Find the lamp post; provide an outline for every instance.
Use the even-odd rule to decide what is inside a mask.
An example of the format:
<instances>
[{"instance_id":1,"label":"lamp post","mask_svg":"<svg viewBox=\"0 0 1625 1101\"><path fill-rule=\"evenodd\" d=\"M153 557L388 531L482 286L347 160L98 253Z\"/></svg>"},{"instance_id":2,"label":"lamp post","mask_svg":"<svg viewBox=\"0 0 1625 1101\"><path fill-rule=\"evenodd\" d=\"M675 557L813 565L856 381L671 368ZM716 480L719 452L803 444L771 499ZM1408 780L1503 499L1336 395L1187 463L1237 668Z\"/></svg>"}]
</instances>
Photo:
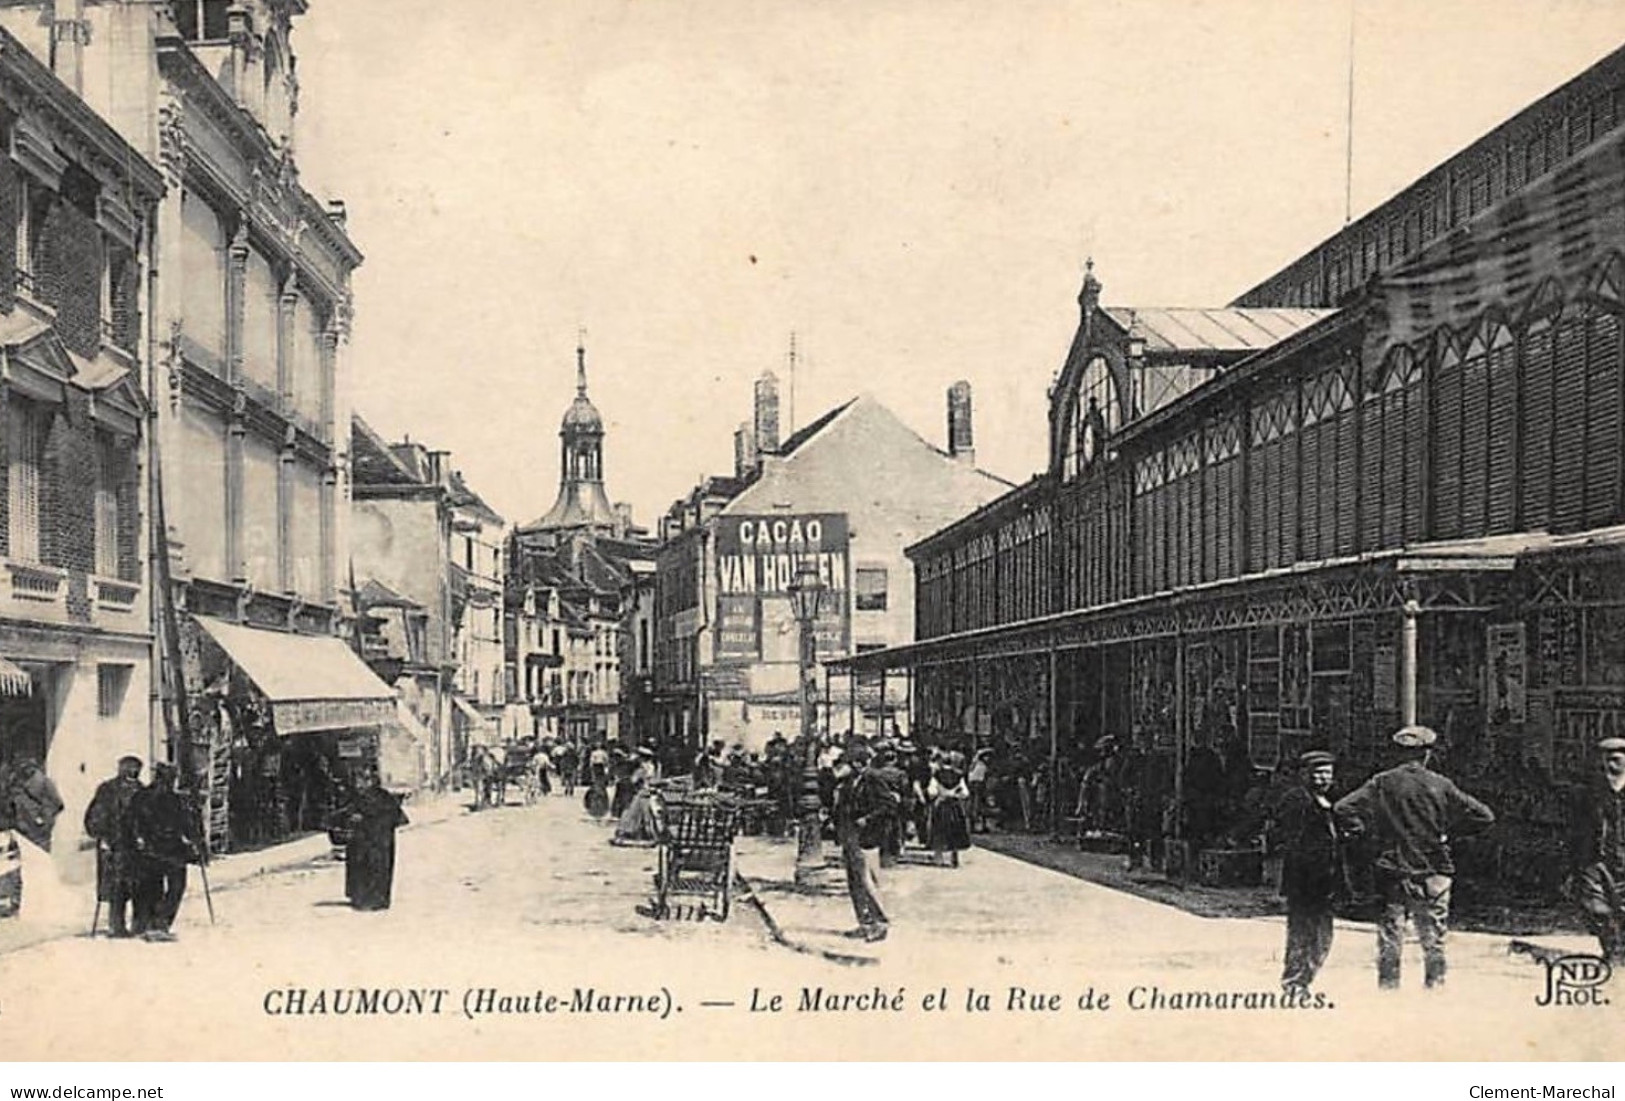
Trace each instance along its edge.
<instances>
[{"instance_id":1,"label":"lamp post","mask_svg":"<svg viewBox=\"0 0 1625 1101\"><path fill-rule=\"evenodd\" d=\"M798 647L802 751L802 771L798 805L799 811L795 881L798 890L809 890L815 886L815 877L823 866L818 775L818 742L816 729L814 680L817 657L814 626L825 589L813 559L803 559L787 589L799 630Z\"/></svg>"}]
</instances>

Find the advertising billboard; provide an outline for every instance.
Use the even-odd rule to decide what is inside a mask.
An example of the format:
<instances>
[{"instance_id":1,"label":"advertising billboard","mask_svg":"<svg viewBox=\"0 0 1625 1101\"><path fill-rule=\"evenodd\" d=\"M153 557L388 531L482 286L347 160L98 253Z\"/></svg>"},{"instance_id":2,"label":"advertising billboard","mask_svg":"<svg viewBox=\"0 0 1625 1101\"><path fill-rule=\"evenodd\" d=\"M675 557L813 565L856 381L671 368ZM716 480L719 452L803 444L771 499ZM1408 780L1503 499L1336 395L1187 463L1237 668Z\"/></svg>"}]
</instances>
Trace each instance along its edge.
<instances>
[{"instance_id":1,"label":"advertising billboard","mask_svg":"<svg viewBox=\"0 0 1625 1101\"><path fill-rule=\"evenodd\" d=\"M717 660L723 662L796 662L797 631L788 590L804 560L814 562L825 590L815 628L819 659L848 652L849 532L845 513L720 516L716 536L717 582Z\"/></svg>"}]
</instances>

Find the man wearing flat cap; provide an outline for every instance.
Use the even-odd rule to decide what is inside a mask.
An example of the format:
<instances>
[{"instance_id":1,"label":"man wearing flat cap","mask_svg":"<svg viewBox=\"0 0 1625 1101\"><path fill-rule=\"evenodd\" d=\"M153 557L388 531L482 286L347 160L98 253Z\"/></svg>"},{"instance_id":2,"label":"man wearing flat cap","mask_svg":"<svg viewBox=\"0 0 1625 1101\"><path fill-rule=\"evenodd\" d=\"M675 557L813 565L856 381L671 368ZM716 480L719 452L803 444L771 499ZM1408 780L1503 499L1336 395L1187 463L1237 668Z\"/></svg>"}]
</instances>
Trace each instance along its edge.
<instances>
[{"instance_id":1,"label":"man wearing flat cap","mask_svg":"<svg viewBox=\"0 0 1625 1101\"><path fill-rule=\"evenodd\" d=\"M126 755L117 762L117 774L99 785L85 813L84 820L85 833L97 843L97 900L108 905L110 934L118 939L146 930L139 925L132 929L128 918L134 901L138 875L130 811L132 801L142 788L139 777L142 769L141 758Z\"/></svg>"},{"instance_id":2,"label":"man wearing flat cap","mask_svg":"<svg viewBox=\"0 0 1625 1101\"><path fill-rule=\"evenodd\" d=\"M1342 891L1344 880L1339 830L1329 796L1334 780L1335 756L1319 750L1305 753L1299 759L1300 781L1282 797L1275 813L1274 842L1283 854L1281 892L1287 903L1287 934L1281 983L1287 993L1307 992L1328 956L1333 940L1333 902Z\"/></svg>"},{"instance_id":3,"label":"man wearing flat cap","mask_svg":"<svg viewBox=\"0 0 1625 1101\"><path fill-rule=\"evenodd\" d=\"M1590 931L1599 939L1600 954L1617 966L1625 963L1625 738L1611 737L1598 742L1600 767L1584 790L1574 817L1570 848L1574 864L1571 892Z\"/></svg>"},{"instance_id":4,"label":"man wearing flat cap","mask_svg":"<svg viewBox=\"0 0 1625 1101\"><path fill-rule=\"evenodd\" d=\"M1446 973L1445 941L1454 868L1449 838L1485 829L1496 820L1488 806L1460 790L1452 781L1427 767L1437 735L1428 726L1408 725L1392 737L1402 763L1375 776L1335 805L1337 820L1346 833L1368 835L1377 853L1374 864L1375 879L1383 907L1377 930L1379 987L1392 990L1399 987L1404 928L1407 917L1414 922L1424 955L1426 987L1442 986Z\"/></svg>"}]
</instances>

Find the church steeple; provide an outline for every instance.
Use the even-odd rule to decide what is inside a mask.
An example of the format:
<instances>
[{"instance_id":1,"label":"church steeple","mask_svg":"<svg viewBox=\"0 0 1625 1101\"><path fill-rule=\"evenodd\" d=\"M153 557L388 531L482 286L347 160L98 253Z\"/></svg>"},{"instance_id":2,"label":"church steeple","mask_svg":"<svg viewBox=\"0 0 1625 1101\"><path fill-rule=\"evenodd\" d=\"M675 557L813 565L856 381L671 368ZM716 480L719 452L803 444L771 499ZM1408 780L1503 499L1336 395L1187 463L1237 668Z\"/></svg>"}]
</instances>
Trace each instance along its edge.
<instances>
[{"instance_id":1,"label":"church steeple","mask_svg":"<svg viewBox=\"0 0 1625 1101\"><path fill-rule=\"evenodd\" d=\"M602 447L604 428L602 418L588 396L584 340L579 340L576 350L576 396L567 409L561 422L560 481L558 496L550 512L526 529L548 529L615 528L618 520L605 492Z\"/></svg>"}]
</instances>

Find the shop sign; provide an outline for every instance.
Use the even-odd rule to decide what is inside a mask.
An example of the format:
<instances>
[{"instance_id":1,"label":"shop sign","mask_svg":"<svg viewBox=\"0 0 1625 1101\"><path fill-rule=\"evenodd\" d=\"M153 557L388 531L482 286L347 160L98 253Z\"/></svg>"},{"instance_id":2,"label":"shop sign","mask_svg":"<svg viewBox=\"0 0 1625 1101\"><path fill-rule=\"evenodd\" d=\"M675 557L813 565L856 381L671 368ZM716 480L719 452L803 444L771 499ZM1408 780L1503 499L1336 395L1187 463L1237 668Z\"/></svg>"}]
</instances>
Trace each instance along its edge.
<instances>
[{"instance_id":1,"label":"shop sign","mask_svg":"<svg viewBox=\"0 0 1625 1101\"><path fill-rule=\"evenodd\" d=\"M394 714L394 699L361 700L341 699L330 700L281 701L273 704L274 723L278 733L282 736L355 727L374 726L389 722Z\"/></svg>"},{"instance_id":2,"label":"shop sign","mask_svg":"<svg viewBox=\"0 0 1625 1101\"><path fill-rule=\"evenodd\" d=\"M1488 721L1494 726L1521 725L1526 721L1526 692L1527 670L1525 627L1522 622L1491 624L1487 629L1486 668L1486 697Z\"/></svg>"},{"instance_id":3,"label":"shop sign","mask_svg":"<svg viewBox=\"0 0 1625 1101\"><path fill-rule=\"evenodd\" d=\"M848 639L849 531L845 513L808 513L789 515L719 517L716 532L716 658L721 662L795 661L795 629L789 607L790 586L804 562L812 561L826 590L814 627L820 656L846 652Z\"/></svg>"}]
</instances>

